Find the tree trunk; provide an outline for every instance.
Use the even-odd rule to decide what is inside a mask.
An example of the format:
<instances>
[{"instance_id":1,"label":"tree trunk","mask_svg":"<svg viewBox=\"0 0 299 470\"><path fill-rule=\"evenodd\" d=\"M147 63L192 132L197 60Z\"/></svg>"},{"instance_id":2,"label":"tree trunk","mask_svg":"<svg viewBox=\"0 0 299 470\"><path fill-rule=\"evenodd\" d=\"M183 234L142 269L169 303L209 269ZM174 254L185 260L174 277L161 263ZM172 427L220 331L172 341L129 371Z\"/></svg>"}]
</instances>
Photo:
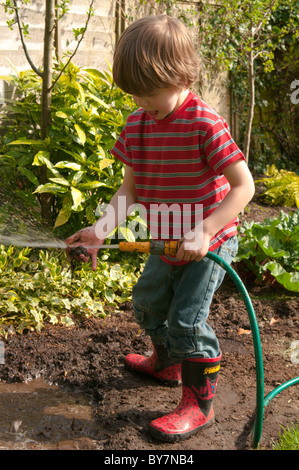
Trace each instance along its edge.
<instances>
[{"instance_id":1,"label":"tree trunk","mask_svg":"<svg viewBox=\"0 0 299 470\"><path fill-rule=\"evenodd\" d=\"M53 48L54 32L55 10L55 0L46 0L45 22L44 39L43 73L43 75L41 105L41 137L43 141L47 135L47 130L50 123L51 115L51 95L52 73L52 60ZM51 210L52 194L42 193L40 197L42 215L46 222L51 223L52 212ZM47 181L47 168L43 165L40 169L40 180L41 184L45 184Z\"/></svg>"},{"instance_id":2,"label":"tree trunk","mask_svg":"<svg viewBox=\"0 0 299 470\"><path fill-rule=\"evenodd\" d=\"M53 49L54 29L55 7L55 0L46 0L45 22L44 39L43 73L42 100L41 132L42 139L45 139L47 132L47 128L50 122L51 108L51 91L50 89L52 81L52 59Z\"/></svg>"},{"instance_id":3,"label":"tree trunk","mask_svg":"<svg viewBox=\"0 0 299 470\"><path fill-rule=\"evenodd\" d=\"M251 137L253 117L254 117L255 99L255 84L254 63L253 50L251 50L249 54L249 105L247 121L246 125L245 138L244 149L244 153L246 160L247 165L249 161L249 156Z\"/></svg>"},{"instance_id":4,"label":"tree trunk","mask_svg":"<svg viewBox=\"0 0 299 470\"><path fill-rule=\"evenodd\" d=\"M57 62L60 60L61 56L61 25L59 19L59 7L58 0L55 0L55 10L54 29L54 47L56 60Z\"/></svg>"}]
</instances>

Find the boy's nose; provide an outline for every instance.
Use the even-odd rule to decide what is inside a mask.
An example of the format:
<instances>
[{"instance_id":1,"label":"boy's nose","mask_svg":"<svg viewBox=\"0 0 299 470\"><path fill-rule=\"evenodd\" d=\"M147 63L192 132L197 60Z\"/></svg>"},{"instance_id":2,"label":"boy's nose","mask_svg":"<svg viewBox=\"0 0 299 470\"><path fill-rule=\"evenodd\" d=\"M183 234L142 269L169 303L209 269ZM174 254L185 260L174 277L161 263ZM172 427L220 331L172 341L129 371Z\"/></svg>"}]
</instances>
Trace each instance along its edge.
<instances>
[{"instance_id":1,"label":"boy's nose","mask_svg":"<svg viewBox=\"0 0 299 470\"><path fill-rule=\"evenodd\" d=\"M147 102L149 101L144 98L135 96L136 95L132 95L132 97L136 104L140 107L145 108L147 107L149 103Z\"/></svg>"}]
</instances>

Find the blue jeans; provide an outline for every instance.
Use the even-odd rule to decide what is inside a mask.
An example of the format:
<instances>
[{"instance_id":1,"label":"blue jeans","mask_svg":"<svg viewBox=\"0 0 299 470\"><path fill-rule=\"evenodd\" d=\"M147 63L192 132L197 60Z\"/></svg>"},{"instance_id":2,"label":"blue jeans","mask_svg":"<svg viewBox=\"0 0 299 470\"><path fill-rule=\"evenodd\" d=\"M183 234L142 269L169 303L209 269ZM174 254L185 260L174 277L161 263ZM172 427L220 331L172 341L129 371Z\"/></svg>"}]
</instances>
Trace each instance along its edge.
<instances>
[{"instance_id":1,"label":"blue jeans","mask_svg":"<svg viewBox=\"0 0 299 470\"><path fill-rule=\"evenodd\" d=\"M140 326L151 338L153 343L166 346L170 357L177 360L189 358L214 358L220 355L219 343L214 331L207 323L211 303L215 292L221 284L225 275L225 270L213 261L206 257L199 262L194 261L181 266L174 266L166 263L157 255L150 255L143 272L133 290L133 307L136 320ZM237 251L238 244L237 237L233 236L213 252L230 264Z\"/></svg>"}]
</instances>

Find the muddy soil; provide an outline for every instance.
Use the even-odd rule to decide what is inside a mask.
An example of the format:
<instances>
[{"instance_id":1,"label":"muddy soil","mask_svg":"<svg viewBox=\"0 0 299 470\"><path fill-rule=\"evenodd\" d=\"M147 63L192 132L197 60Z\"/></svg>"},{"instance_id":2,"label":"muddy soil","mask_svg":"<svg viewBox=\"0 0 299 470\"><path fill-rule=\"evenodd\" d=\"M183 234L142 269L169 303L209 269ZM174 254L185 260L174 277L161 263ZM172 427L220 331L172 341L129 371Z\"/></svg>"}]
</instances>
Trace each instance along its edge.
<instances>
[{"instance_id":1,"label":"muddy soil","mask_svg":"<svg viewBox=\"0 0 299 470\"><path fill-rule=\"evenodd\" d=\"M107 316L103 319L83 319L72 327L46 326L42 331L10 336L5 342L5 363L0 366L1 387L16 383L22 384L36 378L40 382L33 381L41 391L52 384L58 384L62 394L67 390L73 398L61 398L68 410L75 404L74 413L67 414L50 403L38 403L39 413L27 433L28 443L25 449L66 449L118 451L127 450L165 451L226 450L251 450L251 436L256 400L256 375L253 339L247 310L233 282L227 277L213 300L210 315L210 323L217 333L223 353L219 382L215 402L215 424L199 434L181 442L172 444L159 442L148 434L147 427L150 421L174 409L180 400L182 389L164 387L151 378L134 374L124 368L124 356L131 352L150 354L151 350L150 342L134 321L131 303L127 303L116 310L107 309ZM299 375L299 364L292 360L290 345L299 339L298 296L273 286L251 284L246 286L250 295L258 322L263 354L265 396L280 384ZM284 390L271 401L265 410L260 448L267 450L272 449L272 441L277 438L282 426L286 427L299 420L299 387L295 385ZM269 208L253 202L244 217L258 221L279 212L279 208ZM0 394L2 410L6 405L15 406L15 413L10 431L18 435L18 407L16 397L7 388L5 396ZM36 388L27 396L28 406L35 407L34 402L37 392ZM18 448L16 437L13 448Z\"/></svg>"}]
</instances>

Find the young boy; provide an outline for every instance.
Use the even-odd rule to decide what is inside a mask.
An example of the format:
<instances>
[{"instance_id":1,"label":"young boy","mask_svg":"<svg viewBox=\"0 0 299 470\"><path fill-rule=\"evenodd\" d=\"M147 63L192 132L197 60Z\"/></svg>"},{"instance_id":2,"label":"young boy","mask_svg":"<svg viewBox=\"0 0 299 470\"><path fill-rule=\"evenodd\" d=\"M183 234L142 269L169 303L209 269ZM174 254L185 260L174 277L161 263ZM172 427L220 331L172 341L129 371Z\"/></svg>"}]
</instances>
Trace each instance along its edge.
<instances>
[{"instance_id":1,"label":"young boy","mask_svg":"<svg viewBox=\"0 0 299 470\"><path fill-rule=\"evenodd\" d=\"M188 89L198 74L198 60L185 26L177 19L162 15L146 17L129 26L121 37L115 50L113 72L115 82L123 90L132 95L139 108L129 116L126 124L111 153L126 165L123 183L110 202L109 210L94 226L81 230L67 240L68 244L96 247L103 243L105 238L127 215L128 208L138 201L146 208L148 226L154 239L181 239L181 245L175 257L150 255L144 270L133 291L133 304L136 320L152 339L154 353L149 357L133 354L127 355L126 364L132 370L148 374L168 384L182 384L182 398L177 408L163 417L158 418L149 423L152 436L165 441L184 439L212 423L214 414L212 401L216 391L221 357L218 340L213 330L207 323L209 309L215 290L221 285L225 272L221 267L205 256L209 249L230 263L237 251L237 233L238 215L254 195L254 184L242 153L233 140L224 120L195 94ZM97 248L87 248L94 269L96 269ZM122 214L118 200L123 196L126 202ZM163 216L169 210L167 224Z\"/></svg>"}]
</instances>

